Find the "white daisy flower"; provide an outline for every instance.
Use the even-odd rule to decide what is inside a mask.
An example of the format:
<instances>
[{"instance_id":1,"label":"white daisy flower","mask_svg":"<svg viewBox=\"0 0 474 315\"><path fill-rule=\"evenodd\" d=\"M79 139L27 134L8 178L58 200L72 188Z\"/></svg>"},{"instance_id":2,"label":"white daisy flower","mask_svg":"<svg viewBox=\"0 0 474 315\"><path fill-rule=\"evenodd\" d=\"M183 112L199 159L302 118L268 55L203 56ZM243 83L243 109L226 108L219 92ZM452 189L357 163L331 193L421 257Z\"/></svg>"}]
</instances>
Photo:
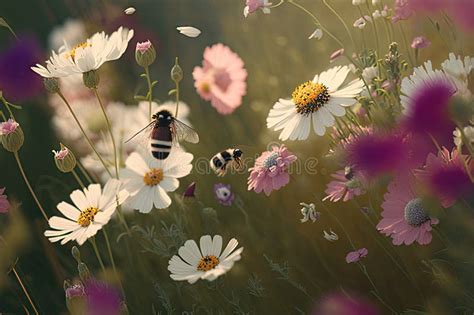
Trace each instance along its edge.
<instances>
[{"instance_id":1,"label":"white daisy flower","mask_svg":"<svg viewBox=\"0 0 474 315\"><path fill-rule=\"evenodd\" d=\"M334 126L335 120L334 116L344 116L345 112L344 107L351 106L357 101L354 98L363 90L363 83L361 79L356 79L341 87L351 69L346 66L336 66L314 77L313 81L306 82L297 87L292 94L292 99L280 99L270 111L267 120L267 127L272 128L276 131L282 130L278 139L284 141L288 139L293 140L304 140L308 138L312 124L316 134L320 136L325 134L326 127Z\"/></svg>"},{"instance_id":2,"label":"white daisy flower","mask_svg":"<svg viewBox=\"0 0 474 315\"><path fill-rule=\"evenodd\" d=\"M180 33L188 37L194 38L199 36L201 33L202 32L198 29L194 27L188 26L181 26L176 28Z\"/></svg>"},{"instance_id":3,"label":"white daisy flower","mask_svg":"<svg viewBox=\"0 0 474 315\"><path fill-rule=\"evenodd\" d=\"M464 97L470 97L471 93L468 87L468 78L471 72L474 68L474 58L465 55L464 62L460 56L455 57L454 53L450 53L447 60L444 61L441 65L443 70L452 80L455 84L457 88L457 95Z\"/></svg>"},{"instance_id":4,"label":"white daisy flower","mask_svg":"<svg viewBox=\"0 0 474 315\"><path fill-rule=\"evenodd\" d=\"M191 285L200 279L212 281L224 274L232 268L235 262L241 259L242 247L234 251L238 244L236 239L231 239L223 252L222 249L222 236L216 235L211 239L211 235L205 235L200 238L200 249L194 240L188 240L178 251L179 256L175 254L169 261L168 269L171 273L170 277L174 280L179 281L188 281Z\"/></svg>"},{"instance_id":5,"label":"white daisy flower","mask_svg":"<svg viewBox=\"0 0 474 315\"><path fill-rule=\"evenodd\" d=\"M75 73L86 73L93 70L96 70L106 62L118 59L122 56L126 49L130 40L133 36L133 30L129 30L125 28L121 27L109 36L102 32L95 34L84 42L75 46L71 46L66 43L59 49L58 53L53 51L50 59L46 61L46 67L39 64L30 68L34 71L45 78L65 77Z\"/></svg>"},{"instance_id":6,"label":"white daisy flower","mask_svg":"<svg viewBox=\"0 0 474 315\"><path fill-rule=\"evenodd\" d=\"M51 49L58 49L66 42L72 45L78 44L84 41L87 37L86 28L84 22L80 20L74 19L67 19L63 25L57 26L52 30L48 37Z\"/></svg>"},{"instance_id":7,"label":"white daisy flower","mask_svg":"<svg viewBox=\"0 0 474 315\"><path fill-rule=\"evenodd\" d=\"M105 186L102 192L100 184L92 184L83 190L76 190L71 193L70 197L74 205L64 202L58 203L57 208L66 218L54 216L49 219L49 226L55 230L47 230L44 234L52 242L61 241L62 246L70 241L75 240L80 246L89 238L95 235L110 219L114 213L117 205L123 203L129 194L124 190L120 190L121 182L115 179L111 179Z\"/></svg>"},{"instance_id":8,"label":"white daisy flower","mask_svg":"<svg viewBox=\"0 0 474 315\"><path fill-rule=\"evenodd\" d=\"M466 137L466 142L471 143L469 144L474 145L474 126L467 126L463 128L463 131ZM459 128L457 128L453 131L453 135L454 145L459 146L463 144L463 141L461 132Z\"/></svg>"},{"instance_id":9,"label":"white daisy flower","mask_svg":"<svg viewBox=\"0 0 474 315\"><path fill-rule=\"evenodd\" d=\"M159 209L163 209L169 207L171 203L171 199L166 192L175 191L179 186L179 178L186 176L191 172L193 155L185 152L181 149L177 147L173 147L168 157L164 160L159 160L154 158L149 151L140 153L134 152L128 157L125 163L126 167L121 173L121 178L124 183L124 187L131 195L127 201L126 206L138 210L143 213L149 213L155 207Z\"/></svg>"}]
</instances>

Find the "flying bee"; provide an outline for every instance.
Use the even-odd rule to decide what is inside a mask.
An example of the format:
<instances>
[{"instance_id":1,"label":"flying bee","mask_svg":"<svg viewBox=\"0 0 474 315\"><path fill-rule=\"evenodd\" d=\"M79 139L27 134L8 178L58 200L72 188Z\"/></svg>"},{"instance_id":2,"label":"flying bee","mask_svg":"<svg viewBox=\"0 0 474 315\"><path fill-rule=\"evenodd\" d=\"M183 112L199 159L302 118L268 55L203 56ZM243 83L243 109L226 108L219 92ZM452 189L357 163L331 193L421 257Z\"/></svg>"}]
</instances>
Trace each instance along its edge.
<instances>
[{"instance_id":1,"label":"flying bee","mask_svg":"<svg viewBox=\"0 0 474 315\"><path fill-rule=\"evenodd\" d=\"M210 166L215 172L219 176L225 176L228 166L232 167L237 170L241 169L243 165L242 159L241 158L243 153L240 149L236 148L230 148L218 153L211 158L210 162Z\"/></svg>"},{"instance_id":2,"label":"flying bee","mask_svg":"<svg viewBox=\"0 0 474 315\"><path fill-rule=\"evenodd\" d=\"M192 143L199 143L199 137L195 130L173 117L173 116L168 110L161 110L152 116L152 121L145 127L139 131L129 139L126 142L130 141L139 134L147 129L151 128L149 135L149 142L151 153L155 159L164 160L169 156L173 145L178 145L179 141L183 140Z\"/></svg>"}]
</instances>

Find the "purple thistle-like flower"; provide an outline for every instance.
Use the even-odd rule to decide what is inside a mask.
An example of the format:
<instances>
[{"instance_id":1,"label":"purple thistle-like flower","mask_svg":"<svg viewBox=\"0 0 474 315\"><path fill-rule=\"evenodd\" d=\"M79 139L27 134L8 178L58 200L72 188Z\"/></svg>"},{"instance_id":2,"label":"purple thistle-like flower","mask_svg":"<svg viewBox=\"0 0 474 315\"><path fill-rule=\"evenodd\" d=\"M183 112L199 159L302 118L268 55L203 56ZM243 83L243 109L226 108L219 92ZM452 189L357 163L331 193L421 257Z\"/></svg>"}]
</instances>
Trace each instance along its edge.
<instances>
[{"instance_id":1,"label":"purple thistle-like flower","mask_svg":"<svg viewBox=\"0 0 474 315\"><path fill-rule=\"evenodd\" d=\"M235 196L231 189L231 185L227 185L222 183L219 183L214 185L214 192L216 200L221 204L225 206L231 206L235 198Z\"/></svg>"},{"instance_id":2,"label":"purple thistle-like flower","mask_svg":"<svg viewBox=\"0 0 474 315\"><path fill-rule=\"evenodd\" d=\"M0 86L5 98L13 102L27 100L37 95L42 92L43 86L41 78L31 71L30 67L36 64L38 61L43 59L40 47L36 39L32 38L24 38L14 42L9 48L0 54Z\"/></svg>"},{"instance_id":3,"label":"purple thistle-like flower","mask_svg":"<svg viewBox=\"0 0 474 315\"><path fill-rule=\"evenodd\" d=\"M92 280L85 284L84 289L87 296L87 315L119 315L121 312L122 304L122 300L118 290L110 286L105 283L94 280Z\"/></svg>"},{"instance_id":4,"label":"purple thistle-like flower","mask_svg":"<svg viewBox=\"0 0 474 315\"><path fill-rule=\"evenodd\" d=\"M370 134L364 134L359 136L353 140L346 147L348 155L347 160L347 165L353 165L354 169L361 172L365 175L371 177L380 175L384 173L396 171L403 166L407 159L407 152L406 147L401 136L395 135L388 135L372 133Z\"/></svg>"},{"instance_id":5,"label":"purple thistle-like flower","mask_svg":"<svg viewBox=\"0 0 474 315\"><path fill-rule=\"evenodd\" d=\"M332 293L325 296L319 301L317 308L312 312L312 315L378 315L380 314L376 307L364 299L360 298L356 296L348 296L344 294L338 293Z\"/></svg>"},{"instance_id":6,"label":"purple thistle-like flower","mask_svg":"<svg viewBox=\"0 0 474 315\"><path fill-rule=\"evenodd\" d=\"M183 197L188 198L194 198L195 196L196 183L194 182L192 182L186 189L183 194Z\"/></svg>"}]
</instances>

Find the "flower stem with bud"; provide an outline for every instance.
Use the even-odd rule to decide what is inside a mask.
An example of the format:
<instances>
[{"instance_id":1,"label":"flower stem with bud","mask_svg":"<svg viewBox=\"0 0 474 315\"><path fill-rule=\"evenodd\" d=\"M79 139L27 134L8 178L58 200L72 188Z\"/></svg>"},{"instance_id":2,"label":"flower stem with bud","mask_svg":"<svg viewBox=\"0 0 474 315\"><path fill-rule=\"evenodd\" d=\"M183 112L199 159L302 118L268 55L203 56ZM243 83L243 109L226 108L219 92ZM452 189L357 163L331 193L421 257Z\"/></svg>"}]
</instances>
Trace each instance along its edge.
<instances>
[{"instance_id":1,"label":"flower stem with bud","mask_svg":"<svg viewBox=\"0 0 474 315\"><path fill-rule=\"evenodd\" d=\"M178 62L178 57L176 57L175 60L175 64L171 70L171 78L175 83L175 91L174 91L176 99L176 107L175 116L173 117L177 118L179 105L180 95L179 84L183 77L183 72Z\"/></svg>"}]
</instances>

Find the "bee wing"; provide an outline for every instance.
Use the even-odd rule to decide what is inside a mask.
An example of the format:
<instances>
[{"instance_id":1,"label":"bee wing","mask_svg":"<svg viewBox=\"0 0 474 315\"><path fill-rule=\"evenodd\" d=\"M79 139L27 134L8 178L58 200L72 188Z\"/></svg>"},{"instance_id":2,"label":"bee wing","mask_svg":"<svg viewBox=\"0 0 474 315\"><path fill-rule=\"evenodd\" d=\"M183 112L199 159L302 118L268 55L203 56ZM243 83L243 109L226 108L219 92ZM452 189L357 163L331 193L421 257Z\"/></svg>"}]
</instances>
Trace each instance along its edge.
<instances>
[{"instance_id":1,"label":"bee wing","mask_svg":"<svg viewBox=\"0 0 474 315\"><path fill-rule=\"evenodd\" d=\"M244 165L243 161L239 158L240 159L235 159L230 162L230 167L236 171L237 172L239 172L243 170L244 169Z\"/></svg>"},{"instance_id":2,"label":"bee wing","mask_svg":"<svg viewBox=\"0 0 474 315\"><path fill-rule=\"evenodd\" d=\"M148 138L149 137L154 124L155 124L155 120L153 120L146 126L139 131L137 132L133 135L127 140L124 142L127 143L136 137L143 132L144 132L145 136L146 134Z\"/></svg>"},{"instance_id":3,"label":"bee wing","mask_svg":"<svg viewBox=\"0 0 474 315\"><path fill-rule=\"evenodd\" d=\"M176 119L173 119L173 123L171 127L172 129L173 137L176 143L182 140L192 143L198 143L199 141L199 137L196 131L192 128L180 121Z\"/></svg>"}]
</instances>

